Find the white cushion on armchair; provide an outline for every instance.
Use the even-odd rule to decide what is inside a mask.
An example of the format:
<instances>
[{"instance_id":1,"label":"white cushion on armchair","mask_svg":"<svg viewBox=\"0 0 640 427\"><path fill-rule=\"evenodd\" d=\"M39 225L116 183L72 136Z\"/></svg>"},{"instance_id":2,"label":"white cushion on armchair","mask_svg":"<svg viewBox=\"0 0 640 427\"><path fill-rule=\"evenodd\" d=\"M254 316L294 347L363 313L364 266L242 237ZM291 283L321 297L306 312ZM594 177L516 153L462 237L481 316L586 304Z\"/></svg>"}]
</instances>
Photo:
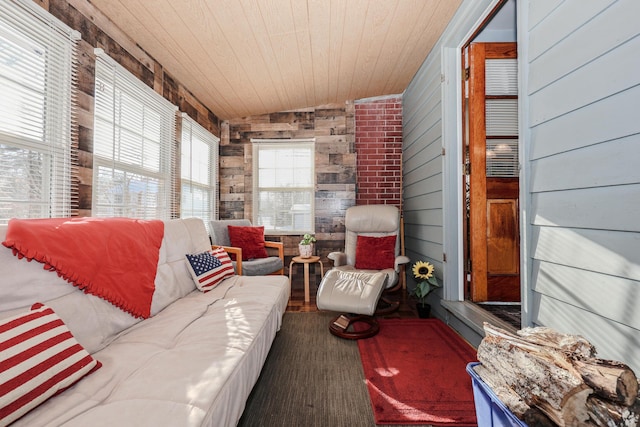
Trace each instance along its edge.
<instances>
[{"instance_id":1,"label":"white cushion on armchair","mask_svg":"<svg viewBox=\"0 0 640 427\"><path fill-rule=\"evenodd\" d=\"M355 271L349 272L332 269L326 274L322 280L317 293L317 309L366 315L370 316L375 313L378 301L385 286L387 275L383 272L373 273L359 272Z\"/></svg>"}]
</instances>

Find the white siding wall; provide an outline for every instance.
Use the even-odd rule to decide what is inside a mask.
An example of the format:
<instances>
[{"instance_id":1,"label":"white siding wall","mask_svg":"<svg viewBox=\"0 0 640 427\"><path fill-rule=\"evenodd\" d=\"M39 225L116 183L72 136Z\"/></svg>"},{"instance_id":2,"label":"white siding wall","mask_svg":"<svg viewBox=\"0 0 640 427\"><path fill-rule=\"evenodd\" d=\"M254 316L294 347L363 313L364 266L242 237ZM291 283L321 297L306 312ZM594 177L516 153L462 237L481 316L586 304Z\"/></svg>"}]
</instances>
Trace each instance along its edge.
<instances>
[{"instance_id":1,"label":"white siding wall","mask_svg":"<svg viewBox=\"0 0 640 427\"><path fill-rule=\"evenodd\" d=\"M529 223L522 228L525 317L534 324L550 326L564 332L584 335L596 345L601 357L622 360L640 374L640 54L640 27L637 23L640 7L639 0L525 0L518 2L520 50L523 163L522 217ZM449 117L459 115L459 96L455 88L457 76L446 74L441 84L442 71L451 70L452 54L464 41L492 1L466 0L462 5L446 31L405 92L403 99L404 117L404 210L407 255L413 260L426 259L434 263L439 279L447 272L460 271L461 248L452 247L461 242L457 200L460 185L455 168L459 160L459 136ZM459 277L445 274L445 297L455 301ZM442 263L442 251L447 251L448 262Z\"/></svg>"},{"instance_id":2,"label":"white siding wall","mask_svg":"<svg viewBox=\"0 0 640 427\"><path fill-rule=\"evenodd\" d=\"M494 0L468 0L463 2L442 36L407 88L403 96L403 208L405 224L406 253L413 261L426 260L435 265L437 278L443 278L444 225L445 221L443 211L443 190L447 186L444 172L445 162L442 152L445 147L450 158L455 157L456 139L455 135L450 135L447 141L443 140L444 131L442 121L443 113L442 96L447 93L443 88L442 74L443 50L457 46L472 23L480 19L483 12ZM456 75L447 76L448 85L456 85ZM410 273L409 280L413 280Z\"/></svg>"},{"instance_id":3,"label":"white siding wall","mask_svg":"<svg viewBox=\"0 0 640 427\"><path fill-rule=\"evenodd\" d=\"M420 73L412 83L403 100L403 198L403 206L405 226L405 241L406 253L413 261L426 260L434 264L438 276L442 278L443 230L443 182L441 102L440 55L434 52L427 66L423 66Z\"/></svg>"},{"instance_id":4,"label":"white siding wall","mask_svg":"<svg viewBox=\"0 0 640 427\"><path fill-rule=\"evenodd\" d=\"M458 267L460 248L457 242L461 233L462 221L456 216L461 202L461 189L460 174L456 169L461 163L460 144L454 119L449 127L443 124L443 118L446 114L456 116L459 70L459 57L456 50L475 22L482 20L482 16L497 0L464 0L440 39L403 94L403 210L405 225L405 244L406 254L412 261L425 260L434 264L436 277L446 285L435 292L428 299L433 304L432 313L448 322L472 343L479 344L481 326L475 329L448 314L438 303L441 296L456 301L461 293L461 273ZM414 288L415 282L410 270L407 275L409 289ZM445 61L453 72L442 74ZM443 97L452 99L447 106L442 104ZM447 252L447 263L443 262L443 254ZM444 213L453 212L453 216ZM453 192L447 197L447 192Z\"/></svg>"},{"instance_id":5,"label":"white siding wall","mask_svg":"<svg viewBox=\"0 0 640 427\"><path fill-rule=\"evenodd\" d=\"M601 357L623 360L640 372L640 159L640 31L636 17L640 16L640 3L636 0L614 0L582 2L568 1L529 1L528 50L522 63L528 67L528 160L531 206L529 217L532 223L529 252L532 262L532 272L529 285L533 290L532 319L534 323L585 336L595 344Z\"/></svg>"}]
</instances>

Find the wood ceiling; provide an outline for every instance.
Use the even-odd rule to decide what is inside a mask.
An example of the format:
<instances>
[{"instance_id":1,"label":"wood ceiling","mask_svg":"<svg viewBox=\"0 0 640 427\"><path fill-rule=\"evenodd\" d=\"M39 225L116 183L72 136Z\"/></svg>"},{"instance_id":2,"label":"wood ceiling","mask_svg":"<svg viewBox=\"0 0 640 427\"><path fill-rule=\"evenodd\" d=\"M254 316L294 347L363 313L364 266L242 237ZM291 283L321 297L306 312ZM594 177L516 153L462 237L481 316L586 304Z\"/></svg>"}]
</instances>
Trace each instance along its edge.
<instances>
[{"instance_id":1,"label":"wood ceiling","mask_svg":"<svg viewBox=\"0 0 640 427\"><path fill-rule=\"evenodd\" d=\"M118 0L91 0L92 4L185 86L221 119L229 119L385 95L402 93L428 54L460 4L460 0Z\"/></svg>"}]
</instances>

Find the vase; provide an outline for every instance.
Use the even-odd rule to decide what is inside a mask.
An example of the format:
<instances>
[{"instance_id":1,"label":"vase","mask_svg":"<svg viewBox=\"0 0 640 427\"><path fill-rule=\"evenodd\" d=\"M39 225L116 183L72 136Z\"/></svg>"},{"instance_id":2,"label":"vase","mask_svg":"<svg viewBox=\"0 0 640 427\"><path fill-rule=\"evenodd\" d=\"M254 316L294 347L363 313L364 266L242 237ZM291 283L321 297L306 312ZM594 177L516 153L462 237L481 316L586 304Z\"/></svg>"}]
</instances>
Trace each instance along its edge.
<instances>
[{"instance_id":1,"label":"vase","mask_svg":"<svg viewBox=\"0 0 640 427\"><path fill-rule=\"evenodd\" d=\"M305 258L309 258L312 256L313 250L313 244L303 245L305 244L299 244L298 249L299 247L299 251L300 257Z\"/></svg>"},{"instance_id":2,"label":"vase","mask_svg":"<svg viewBox=\"0 0 640 427\"><path fill-rule=\"evenodd\" d=\"M419 303L419 301L416 305L417 310L419 318L429 318L430 316L430 311L431 307L430 304L424 303Z\"/></svg>"}]
</instances>

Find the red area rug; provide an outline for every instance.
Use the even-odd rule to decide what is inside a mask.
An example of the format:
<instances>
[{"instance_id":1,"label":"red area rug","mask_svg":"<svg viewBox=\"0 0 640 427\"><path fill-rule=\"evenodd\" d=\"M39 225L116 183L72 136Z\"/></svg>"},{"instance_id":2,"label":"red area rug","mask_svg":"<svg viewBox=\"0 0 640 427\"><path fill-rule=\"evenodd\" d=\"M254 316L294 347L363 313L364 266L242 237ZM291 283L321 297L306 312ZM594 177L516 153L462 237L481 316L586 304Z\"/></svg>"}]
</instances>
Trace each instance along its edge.
<instances>
[{"instance_id":1,"label":"red area rug","mask_svg":"<svg viewBox=\"0 0 640 427\"><path fill-rule=\"evenodd\" d=\"M453 330L438 319L380 319L380 333L369 339L358 340L358 344L376 424L430 424L436 426L477 426L471 379L466 371L466 364L476 360L476 351Z\"/></svg>"}]
</instances>

